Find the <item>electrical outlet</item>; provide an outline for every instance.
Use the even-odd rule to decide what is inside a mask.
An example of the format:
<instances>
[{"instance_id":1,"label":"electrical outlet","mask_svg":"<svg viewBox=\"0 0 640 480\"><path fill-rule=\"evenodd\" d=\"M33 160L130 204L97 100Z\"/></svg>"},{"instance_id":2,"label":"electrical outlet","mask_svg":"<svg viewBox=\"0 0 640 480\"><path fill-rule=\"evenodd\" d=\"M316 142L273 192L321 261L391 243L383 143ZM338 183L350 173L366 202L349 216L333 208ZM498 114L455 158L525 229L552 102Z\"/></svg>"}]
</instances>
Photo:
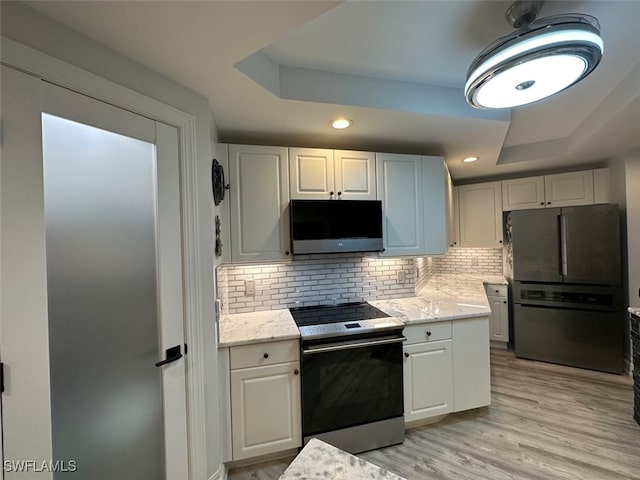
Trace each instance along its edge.
<instances>
[{"instance_id":1,"label":"electrical outlet","mask_svg":"<svg viewBox=\"0 0 640 480\"><path fill-rule=\"evenodd\" d=\"M479 265L479 261L478 257L472 257L471 260L471 266L477 266Z\"/></svg>"},{"instance_id":2,"label":"electrical outlet","mask_svg":"<svg viewBox=\"0 0 640 480\"><path fill-rule=\"evenodd\" d=\"M399 270L397 273L397 282L400 284L404 284L405 282L405 273L403 270Z\"/></svg>"},{"instance_id":3,"label":"electrical outlet","mask_svg":"<svg viewBox=\"0 0 640 480\"><path fill-rule=\"evenodd\" d=\"M255 280L253 279L249 279L245 280L245 296L255 296Z\"/></svg>"}]
</instances>

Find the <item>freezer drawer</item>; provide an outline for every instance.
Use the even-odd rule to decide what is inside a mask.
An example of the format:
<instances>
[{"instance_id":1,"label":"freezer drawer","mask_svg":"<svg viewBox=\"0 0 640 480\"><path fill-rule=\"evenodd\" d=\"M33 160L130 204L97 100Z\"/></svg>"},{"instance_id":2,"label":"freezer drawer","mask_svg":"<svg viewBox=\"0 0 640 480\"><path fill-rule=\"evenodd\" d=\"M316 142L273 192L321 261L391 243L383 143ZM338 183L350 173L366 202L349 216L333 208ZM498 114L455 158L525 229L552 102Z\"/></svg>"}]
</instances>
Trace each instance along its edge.
<instances>
[{"instance_id":1,"label":"freezer drawer","mask_svg":"<svg viewBox=\"0 0 640 480\"><path fill-rule=\"evenodd\" d=\"M514 339L516 356L525 358L614 373L622 373L624 369L623 351L624 339L624 312L605 312L514 304Z\"/></svg>"}]
</instances>

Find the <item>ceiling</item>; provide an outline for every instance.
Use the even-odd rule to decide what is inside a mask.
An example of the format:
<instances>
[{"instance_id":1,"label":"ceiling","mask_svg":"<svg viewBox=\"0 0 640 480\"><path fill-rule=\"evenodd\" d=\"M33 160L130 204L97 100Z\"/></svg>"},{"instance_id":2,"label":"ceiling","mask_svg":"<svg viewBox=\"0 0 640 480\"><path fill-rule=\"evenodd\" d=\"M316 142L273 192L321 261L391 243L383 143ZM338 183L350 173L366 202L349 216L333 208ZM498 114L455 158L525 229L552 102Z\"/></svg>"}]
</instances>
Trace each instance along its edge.
<instances>
[{"instance_id":1,"label":"ceiling","mask_svg":"<svg viewBox=\"0 0 640 480\"><path fill-rule=\"evenodd\" d=\"M444 155L455 180L505 175L593 164L640 145L640 31L635 20L640 19L640 1L546 1L540 16L572 12L591 14L599 19L605 46L603 61L589 77L565 92L532 105L497 111L476 110L465 104L462 92L466 71L473 58L493 40L512 31L503 16L511 1L255 1L26 1L29 6L210 99L220 141L226 142L358 149ZM351 118L354 126L342 132L329 129L328 120L341 115ZM473 164L462 164L461 159L472 154L481 158Z\"/></svg>"}]
</instances>

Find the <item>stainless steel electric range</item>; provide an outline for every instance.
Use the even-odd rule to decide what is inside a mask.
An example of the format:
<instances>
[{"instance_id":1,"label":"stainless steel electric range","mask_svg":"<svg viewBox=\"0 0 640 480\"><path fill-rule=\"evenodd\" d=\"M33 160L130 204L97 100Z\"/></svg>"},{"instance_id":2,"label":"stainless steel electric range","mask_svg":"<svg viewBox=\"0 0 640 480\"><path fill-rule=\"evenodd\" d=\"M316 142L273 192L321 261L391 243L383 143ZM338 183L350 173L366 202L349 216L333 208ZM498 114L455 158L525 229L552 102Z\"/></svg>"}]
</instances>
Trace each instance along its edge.
<instances>
[{"instance_id":1,"label":"stainless steel electric range","mask_svg":"<svg viewBox=\"0 0 640 480\"><path fill-rule=\"evenodd\" d=\"M404 438L404 418L402 342L406 340L402 333L404 325L399 319L390 316L367 303L350 303L331 306L304 307L290 309L301 335L302 430L305 444L312 438L318 438L352 454L402 442Z\"/></svg>"}]
</instances>

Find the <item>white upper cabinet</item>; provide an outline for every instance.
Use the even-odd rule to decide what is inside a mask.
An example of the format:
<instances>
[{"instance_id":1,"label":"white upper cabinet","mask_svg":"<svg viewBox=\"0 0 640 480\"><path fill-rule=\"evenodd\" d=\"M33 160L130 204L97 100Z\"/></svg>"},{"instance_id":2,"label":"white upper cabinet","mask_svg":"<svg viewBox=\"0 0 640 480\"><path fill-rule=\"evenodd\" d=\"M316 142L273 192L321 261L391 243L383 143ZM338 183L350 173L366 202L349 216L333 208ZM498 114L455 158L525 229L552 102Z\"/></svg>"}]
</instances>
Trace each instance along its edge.
<instances>
[{"instance_id":1,"label":"white upper cabinet","mask_svg":"<svg viewBox=\"0 0 640 480\"><path fill-rule=\"evenodd\" d=\"M335 195L334 178L334 151L325 149L301 148L289 148L290 176L290 193L291 199L330 199Z\"/></svg>"},{"instance_id":2,"label":"white upper cabinet","mask_svg":"<svg viewBox=\"0 0 640 480\"><path fill-rule=\"evenodd\" d=\"M377 198L382 201L383 217L384 256L413 255L417 256L424 253L423 202L422 157L414 155L390 154L376 154L377 182Z\"/></svg>"},{"instance_id":3,"label":"white upper cabinet","mask_svg":"<svg viewBox=\"0 0 640 480\"><path fill-rule=\"evenodd\" d=\"M543 176L532 177L502 181L502 207L503 211L526 209L543 208L545 204L545 182Z\"/></svg>"},{"instance_id":4,"label":"white upper cabinet","mask_svg":"<svg viewBox=\"0 0 640 480\"><path fill-rule=\"evenodd\" d=\"M376 200L375 163L375 154L369 152L347 151L307 148L289 148L290 174L290 191L292 199L328 199L371 200Z\"/></svg>"},{"instance_id":5,"label":"white upper cabinet","mask_svg":"<svg viewBox=\"0 0 640 480\"><path fill-rule=\"evenodd\" d=\"M450 179L443 157L422 156L423 204L422 215L424 230L424 241L423 254L446 254L449 243L449 213L447 207Z\"/></svg>"},{"instance_id":6,"label":"white upper cabinet","mask_svg":"<svg viewBox=\"0 0 640 480\"><path fill-rule=\"evenodd\" d=\"M524 209L549 208L597 204L610 202L609 180L609 168L599 169L507 180L502 181L502 210L506 211Z\"/></svg>"},{"instance_id":7,"label":"white upper cabinet","mask_svg":"<svg viewBox=\"0 0 640 480\"><path fill-rule=\"evenodd\" d=\"M463 186L458 187L460 247L502 247L502 217L501 182L497 181Z\"/></svg>"},{"instance_id":8,"label":"white upper cabinet","mask_svg":"<svg viewBox=\"0 0 640 480\"><path fill-rule=\"evenodd\" d=\"M417 256L431 254L444 254L447 250L447 186L446 167L442 157L395 154L376 154L377 198L382 201L383 219L384 256Z\"/></svg>"},{"instance_id":9,"label":"white upper cabinet","mask_svg":"<svg viewBox=\"0 0 640 480\"><path fill-rule=\"evenodd\" d=\"M375 154L371 152L348 151L336 150L334 153L335 194L341 199L352 200L374 200L377 198L376 189L376 179Z\"/></svg>"},{"instance_id":10,"label":"white upper cabinet","mask_svg":"<svg viewBox=\"0 0 640 480\"><path fill-rule=\"evenodd\" d=\"M244 145L229 145L229 163L231 243L231 262L249 262L282 260L288 258L290 242L288 214L289 188L288 152L286 147L279 147Z\"/></svg>"},{"instance_id":11,"label":"white upper cabinet","mask_svg":"<svg viewBox=\"0 0 640 480\"><path fill-rule=\"evenodd\" d=\"M546 205L550 207L576 206L579 205L589 205L594 203L594 195L593 170L584 171L559 174L545 176L545 193Z\"/></svg>"},{"instance_id":12,"label":"white upper cabinet","mask_svg":"<svg viewBox=\"0 0 640 480\"><path fill-rule=\"evenodd\" d=\"M593 170L594 188L594 204L600 204L609 203L611 202L610 189L609 187L610 183L610 173L608 168L602 168Z\"/></svg>"},{"instance_id":13,"label":"white upper cabinet","mask_svg":"<svg viewBox=\"0 0 640 480\"><path fill-rule=\"evenodd\" d=\"M459 240L458 223L458 210L457 206L458 202L457 198L458 194L458 189L454 187L452 179L448 169L445 164L446 178L446 202L447 224L447 245L450 247L457 246Z\"/></svg>"}]
</instances>

